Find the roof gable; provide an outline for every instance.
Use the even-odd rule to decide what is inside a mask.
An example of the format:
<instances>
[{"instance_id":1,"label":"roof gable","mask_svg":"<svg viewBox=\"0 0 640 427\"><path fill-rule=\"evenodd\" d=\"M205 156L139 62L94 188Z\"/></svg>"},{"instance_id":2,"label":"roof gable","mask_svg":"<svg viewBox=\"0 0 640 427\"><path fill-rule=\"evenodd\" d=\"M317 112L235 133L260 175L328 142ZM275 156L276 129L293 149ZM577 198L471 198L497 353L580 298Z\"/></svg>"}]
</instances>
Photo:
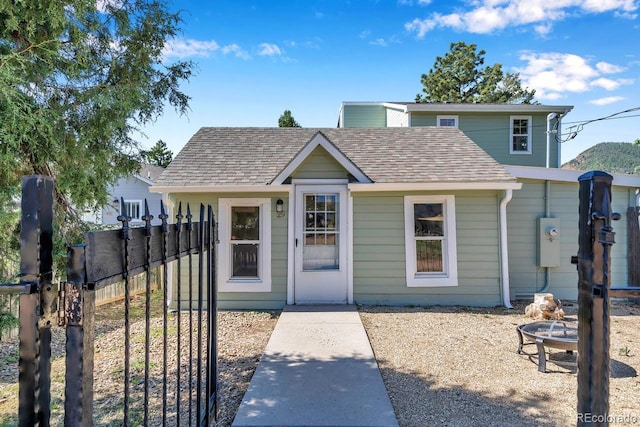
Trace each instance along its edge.
<instances>
[{"instance_id":1,"label":"roof gable","mask_svg":"<svg viewBox=\"0 0 640 427\"><path fill-rule=\"evenodd\" d=\"M347 172L354 176L358 183L368 183L372 182L360 169L331 142L326 137L323 133L319 131L314 136L297 154L289 163L274 179L270 184L277 185L282 184L314 151L317 147L321 147L327 151Z\"/></svg>"}]
</instances>

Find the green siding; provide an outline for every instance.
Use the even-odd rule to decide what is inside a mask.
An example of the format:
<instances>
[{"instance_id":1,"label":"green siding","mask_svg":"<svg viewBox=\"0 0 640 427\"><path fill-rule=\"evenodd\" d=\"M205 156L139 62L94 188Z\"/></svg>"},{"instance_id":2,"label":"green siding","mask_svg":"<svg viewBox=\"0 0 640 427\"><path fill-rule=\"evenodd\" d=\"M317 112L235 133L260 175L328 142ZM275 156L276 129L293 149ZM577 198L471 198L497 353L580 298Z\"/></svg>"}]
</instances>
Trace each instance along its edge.
<instances>
[{"instance_id":1,"label":"green siding","mask_svg":"<svg viewBox=\"0 0 640 427\"><path fill-rule=\"evenodd\" d=\"M521 298L529 299L533 293L542 289L545 283L545 268L537 266L537 218L545 217L545 182L541 180L521 180L524 184L521 190L514 192L514 197L507 207L508 217L509 266L512 299ZM550 188L550 217L558 218L560 235L560 266L550 268L550 286L548 290L558 299L577 300L577 290L578 274L575 265L571 264L571 257L578 254L578 183L552 182ZM627 226L624 214L621 220L613 224L616 232L616 243L612 248L612 271L611 280L612 286L627 286ZM612 207L614 212L626 212L629 199L627 187L612 187Z\"/></svg>"},{"instance_id":2,"label":"green siding","mask_svg":"<svg viewBox=\"0 0 640 427\"><path fill-rule=\"evenodd\" d=\"M349 128L386 127L386 109L381 105L351 105L345 104L343 107L343 122L340 127Z\"/></svg>"},{"instance_id":3,"label":"green siding","mask_svg":"<svg viewBox=\"0 0 640 427\"><path fill-rule=\"evenodd\" d=\"M451 113L459 116L459 128L471 139L498 162L504 164L528 166L546 166L546 149L547 139L546 135L547 115L538 113L534 114L466 113ZM532 116L532 154L510 154L510 117L515 115ZM430 126L435 126L437 113L411 113L411 127ZM558 167L558 143L552 139L550 163L550 167Z\"/></svg>"},{"instance_id":4,"label":"green siding","mask_svg":"<svg viewBox=\"0 0 640 427\"><path fill-rule=\"evenodd\" d=\"M404 219L404 193L391 193L353 194L353 241L354 245L353 264L354 299L356 303L367 304L412 305L457 304L480 306L499 305L501 301L499 260L498 193L493 191L476 191L472 192L454 192L457 218L456 222L459 287L407 287L406 280Z\"/></svg>"},{"instance_id":5,"label":"green siding","mask_svg":"<svg viewBox=\"0 0 640 427\"><path fill-rule=\"evenodd\" d=\"M283 199L285 203L285 212L289 203L287 193L260 194L252 193L235 193L213 194L203 193L205 194L180 194L172 195L172 200L177 207L179 202L186 203L190 203L194 216L193 221L199 221L199 203L212 205L216 217L218 213L218 198L272 198L271 213L271 259L272 277L271 292L258 293L238 292L219 292L218 297L218 308L223 309L281 309L286 303L287 284L288 250L287 246L288 238L287 220L288 216L278 217L275 211L276 199ZM186 299L188 295L188 259L183 257L181 272L181 298ZM194 282L197 286L197 277L198 255L191 257L194 268ZM173 298L177 301L177 265L174 269ZM188 308L183 302L182 309ZM206 271L202 274L206 276Z\"/></svg>"},{"instance_id":6,"label":"green siding","mask_svg":"<svg viewBox=\"0 0 640 427\"><path fill-rule=\"evenodd\" d=\"M291 177L295 179L348 179L348 173L341 164L337 162L333 156L322 147L318 146L300 165L292 174Z\"/></svg>"}]
</instances>

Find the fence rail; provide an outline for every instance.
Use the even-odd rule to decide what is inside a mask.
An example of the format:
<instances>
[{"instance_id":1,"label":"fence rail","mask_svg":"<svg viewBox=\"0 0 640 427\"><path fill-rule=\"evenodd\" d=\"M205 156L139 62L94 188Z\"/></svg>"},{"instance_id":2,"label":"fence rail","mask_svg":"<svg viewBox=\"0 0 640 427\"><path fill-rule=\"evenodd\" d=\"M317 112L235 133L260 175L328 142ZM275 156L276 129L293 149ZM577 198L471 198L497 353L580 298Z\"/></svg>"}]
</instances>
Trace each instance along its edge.
<instances>
[{"instance_id":1,"label":"fence rail","mask_svg":"<svg viewBox=\"0 0 640 427\"><path fill-rule=\"evenodd\" d=\"M111 287L122 287L124 316L123 379L119 395L122 418L118 425L185 425L208 426L215 420L217 411L217 368L215 256L215 223L211 207L200 205L199 222L194 222L189 205L184 216L180 205L173 225L162 205L160 217L162 225L151 226L152 218L145 200L145 227L129 228L130 217L118 216L122 229L86 233L85 244L70 247L67 259L67 282L52 284L53 254L53 181L45 176L23 177L20 282L17 286L0 286L0 294L19 293L20 344L19 349L19 426L49 426L51 418L51 354L52 328L59 324L66 329L64 396L64 426L92 426L94 413L95 325L98 293ZM132 331L131 295L141 292L145 294L144 332ZM170 264L177 266L176 282L179 308L184 304L190 309L183 313L178 311L170 317L168 308ZM159 285L162 291L161 343L157 345L157 326L151 324L152 299L151 290ZM141 339L144 344L144 366L132 368L133 352ZM189 301L181 301L182 287L188 287ZM182 268L188 269L189 282L182 284ZM154 395L157 381L161 384L162 396ZM138 375L140 371L144 377L141 390ZM161 419L157 415L156 404L161 405ZM160 283L152 283L153 270ZM197 267L192 258L198 257ZM154 412L149 411L153 400Z\"/></svg>"}]
</instances>

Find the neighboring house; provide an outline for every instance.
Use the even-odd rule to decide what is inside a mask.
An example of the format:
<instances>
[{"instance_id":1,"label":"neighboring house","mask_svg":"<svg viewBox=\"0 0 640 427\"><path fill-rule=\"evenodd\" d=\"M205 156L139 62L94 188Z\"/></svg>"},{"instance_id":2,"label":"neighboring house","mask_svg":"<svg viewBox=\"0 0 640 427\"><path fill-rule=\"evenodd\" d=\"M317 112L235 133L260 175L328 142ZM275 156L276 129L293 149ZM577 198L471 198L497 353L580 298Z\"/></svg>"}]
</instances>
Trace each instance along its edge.
<instances>
[{"instance_id":1,"label":"neighboring house","mask_svg":"<svg viewBox=\"0 0 640 427\"><path fill-rule=\"evenodd\" d=\"M525 166L560 167L560 144L555 140L561 133L561 119L572 110L573 106L555 106L532 104L471 104L384 102L343 102L340 109L338 127L350 128L405 127L419 127L430 126L455 127L461 130L485 151L500 163L505 164Z\"/></svg>"},{"instance_id":2,"label":"neighboring house","mask_svg":"<svg viewBox=\"0 0 640 427\"><path fill-rule=\"evenodd\" d=\"M157 225L162 222L157 218L161 211L160 206L162 195L157 193L150 192L149 189L163 172L165 168L146 164L142 164L139 172L129 177L119 179L116 185L108 189L109 199L109 204L101 209L97 216L100 220L96 222L106 225L115 225L121 223L116 219L121 213L121 199L124 199L125 213L131 217L131 226L137 226L143 224L142 218L145 212L144 202L146 198L148 204L150 213L153 217L152 224Z\"/></svg>"}]
</instances>

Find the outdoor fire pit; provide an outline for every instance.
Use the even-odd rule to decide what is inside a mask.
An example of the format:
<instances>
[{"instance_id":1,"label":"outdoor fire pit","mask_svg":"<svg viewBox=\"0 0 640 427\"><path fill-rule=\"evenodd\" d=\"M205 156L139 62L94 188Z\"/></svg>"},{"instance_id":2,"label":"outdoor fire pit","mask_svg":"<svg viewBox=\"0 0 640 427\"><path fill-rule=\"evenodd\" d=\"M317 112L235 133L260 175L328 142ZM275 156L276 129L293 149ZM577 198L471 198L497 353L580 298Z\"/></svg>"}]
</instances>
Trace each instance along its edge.
<instances>
[{"instance_id":1,"label":"outdoor fire pit","mask_svg":"<svg viewBox=\"0 0 640 427\"><path fill-rule=\"evenodd\" d=\"M578 332L576 323L557 320L551 321L540 321L517 326L517 330L519 341L518 354L529 354L522 351L525 345L536 344L538 352L538 370L541 372L546 372L546 364L547 360L545 347L563 350L571 354L577 350ZM560 365L564 365L571 368L577 367L576 361L567 361L553 360L552 362Z\"/></svg>"}]
</instances>

